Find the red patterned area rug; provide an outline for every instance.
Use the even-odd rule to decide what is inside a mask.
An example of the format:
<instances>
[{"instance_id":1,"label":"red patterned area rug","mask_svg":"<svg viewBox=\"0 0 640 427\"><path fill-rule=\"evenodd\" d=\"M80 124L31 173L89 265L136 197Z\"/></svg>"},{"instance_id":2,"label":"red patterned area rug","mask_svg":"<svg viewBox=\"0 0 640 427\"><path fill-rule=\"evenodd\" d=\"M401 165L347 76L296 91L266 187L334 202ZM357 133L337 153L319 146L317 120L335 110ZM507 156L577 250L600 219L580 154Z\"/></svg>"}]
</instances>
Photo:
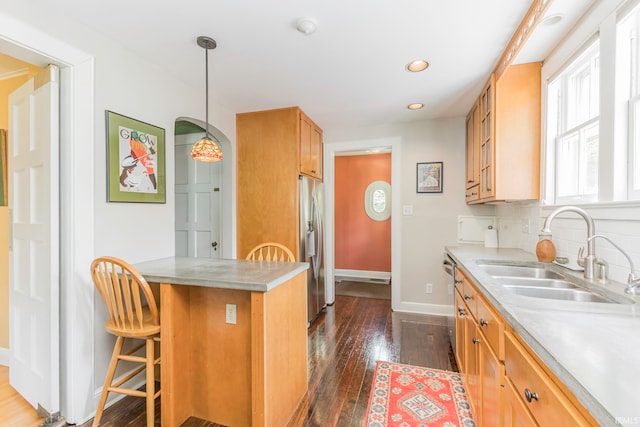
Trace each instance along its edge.
<instances>
[{"instance_id":1,"label":"red patterned area rug","mask_svg":"<svg viewBox=\"0 0 640 427\"><path fill-rule=\"evenodd\" d=\"M461 378L458 373L387 362L377 361L364 427L425 427L429 426L452 427L475 427L470 404Z\"/></svg>"}]
</instances>

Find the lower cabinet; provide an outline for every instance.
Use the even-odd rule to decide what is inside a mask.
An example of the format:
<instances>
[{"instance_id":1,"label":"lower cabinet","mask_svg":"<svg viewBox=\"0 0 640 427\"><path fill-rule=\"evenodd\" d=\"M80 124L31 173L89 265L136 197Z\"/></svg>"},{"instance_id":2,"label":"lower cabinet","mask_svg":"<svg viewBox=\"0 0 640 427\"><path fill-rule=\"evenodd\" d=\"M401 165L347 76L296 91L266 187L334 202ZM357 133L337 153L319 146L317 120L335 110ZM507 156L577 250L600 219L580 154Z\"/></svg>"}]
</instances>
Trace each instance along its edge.
<instances>
[{"instance_id":1,"label":"lower cabinet","mask_svg":"<svg viewBox=\"0 0 640 427\"><path fill-rule=\"evenodd\" d=\"M506 378L503 396L504 408L503 406L504 427L537 427L537 424L533 417L525 405L523 399L520 398L517 391L509 378Z\"/></svg>"},{"instance_id":2,"label":"lower cabinet","mask_svg":"<svg viewBox=\"0 0 640 427\"><path fill-rule=\"evenodd\" d=\"M461 285L456 287L455 304L456 316L456 337L458 365L464 380L477 426L500 426L502 414L501 408L502 394L502 387L504 376L504 366L499 355L503 354L502 334L504 323L488 305L469 281L458 271L455 277L462 277Z\"/></svg>"},{"instance_id":3,"label":"lower cabinet","mask_svg":"<svg viewBox=\"0 0 640 427\"><path fill-rule=\"evenodd\" d=\"M482 339L477 345L479 348L479 358L478 362L479 368L482 400L479 411L480 415L479 421L485 426L501 426L502 408L502 389L504 382L504 366L491 349L486 340Z\"/></svg>"},{"instance_id":4,"label":"lower cabinet","mask_svg":"<svg viewBox=\"0 0 640 427\"><path fill-rule=\"evenodd\" d=\"M587 419L588 415L584 409L580 410L560 388L551 376L546 373L527 348L516 337L513 332L506 332L505 337L505 369L507 378L512 385L517 398L534 420L541 426L551 425L566 426L591 426L596 421Z\"/></svg>"},{"instance_id":5,"label":"lower cabinet","mask_svg":"<svg viewBox=\"0 0 640 427\"><path fill-rule=\"evenodd\" d=\"M461 279L456 285L455 296L456 358L472 407L476 425L482 427L574 426L578 427L599 425L558 379L545 369L543 364L511 328L471 282L467 279L462 271L457 270L456 277Z\"/></svg>"}]
</instances>

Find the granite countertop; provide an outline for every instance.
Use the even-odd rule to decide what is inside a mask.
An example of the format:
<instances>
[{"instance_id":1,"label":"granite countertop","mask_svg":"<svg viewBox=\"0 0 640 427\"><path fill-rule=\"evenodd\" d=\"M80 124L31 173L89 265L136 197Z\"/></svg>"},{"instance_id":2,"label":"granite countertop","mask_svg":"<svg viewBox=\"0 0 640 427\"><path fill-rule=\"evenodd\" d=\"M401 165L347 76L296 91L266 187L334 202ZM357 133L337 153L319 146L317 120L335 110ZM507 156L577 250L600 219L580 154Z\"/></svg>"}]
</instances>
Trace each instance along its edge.
<instances>
[{"instance_id":1,"label":"granite countertop","mask_svg":"<svg viewBox=\"0 0 640 427\"><path fill-rule=\"evenodd\" d=\"M271 290L309 268L309 263L260 261L179 257L170 257L133 264L148 282L164 283L251 291L266 292Z\"/></svg>"},{"instance_id":2,"label":"granite countertop","mask_svg":"<svg viewBox=\"0 0 640 427\"><path fill-rule=\"evenodd\" d=\"M607 291L633 300L631 304L617 304L565 301L522 296L509 292L478 266L478 260L523 263L537 263L535 255L516 249L493 249L469 246L446 247L447 252L454 258L460 268L494 306L511 326L575 395L602 426L640 425L640 397L636 394L640 379L640 298L623 294L624 284L611 282L601 285L590 282L591 287L600 286ZM577 273L553 264L544 265L563 274L581 277L581 273Z\"/></svg>"}]
</instances>

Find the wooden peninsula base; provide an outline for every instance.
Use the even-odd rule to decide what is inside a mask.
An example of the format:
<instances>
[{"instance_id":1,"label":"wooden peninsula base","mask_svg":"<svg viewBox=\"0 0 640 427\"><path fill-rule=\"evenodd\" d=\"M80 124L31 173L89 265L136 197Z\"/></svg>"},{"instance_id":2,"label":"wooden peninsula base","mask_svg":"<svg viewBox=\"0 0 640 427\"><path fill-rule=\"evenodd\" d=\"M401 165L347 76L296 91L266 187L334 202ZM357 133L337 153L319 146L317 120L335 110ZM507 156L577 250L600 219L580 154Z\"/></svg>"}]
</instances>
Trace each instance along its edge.
<instances>
[{"instance_id":1,"label":"wooden peninsula base","mask_svg":"<svg viewBox=\"0 0 640 427\"><path fill-rule=\"evenodd\" d=\"M148 280L160 283L161 332L161 414L163 426L179 426L191 416L232 427L257 426L281 427L286 425L308 387L307 368L307 352L306 263L275 263L297 265L300 271L288 272L281 283L266 285L267 290L230 289L217 286L239 286L218 281L207 284L188 285L179 283L182 278L168 280L167 274L152 275L152 268L145 268L151 262L135 265ZM264 262L248 261L233 261L233 268L254 268ZM236 305L236 324L227 323L227 305ZM269 274L273 274L273 263L263 263L271 264Z\"/></svg>"}]
</instances>

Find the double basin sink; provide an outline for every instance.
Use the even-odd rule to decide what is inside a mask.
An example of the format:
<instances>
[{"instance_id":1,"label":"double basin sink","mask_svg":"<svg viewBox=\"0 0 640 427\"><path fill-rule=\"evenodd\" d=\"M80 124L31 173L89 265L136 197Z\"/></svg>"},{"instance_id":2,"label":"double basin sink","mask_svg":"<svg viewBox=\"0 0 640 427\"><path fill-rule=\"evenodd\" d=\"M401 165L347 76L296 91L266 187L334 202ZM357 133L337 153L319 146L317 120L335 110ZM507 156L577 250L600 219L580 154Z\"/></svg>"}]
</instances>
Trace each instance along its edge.
<instances>
[{"instance_id":1,"label":"double basin sink","mask_svg":"<svg viewBox=\"0 0 640 427\"><path fill-rule=\"evenodd\" d=\"M515 294L528 297L569 301L620 304L634 304L633 300L609 291L597 289L590 287L579 279L569 274L565 275L540 264L532 265L520 265L485 262L478 261L478 266L503 288Z\"/></svg>"}]
</instances>

